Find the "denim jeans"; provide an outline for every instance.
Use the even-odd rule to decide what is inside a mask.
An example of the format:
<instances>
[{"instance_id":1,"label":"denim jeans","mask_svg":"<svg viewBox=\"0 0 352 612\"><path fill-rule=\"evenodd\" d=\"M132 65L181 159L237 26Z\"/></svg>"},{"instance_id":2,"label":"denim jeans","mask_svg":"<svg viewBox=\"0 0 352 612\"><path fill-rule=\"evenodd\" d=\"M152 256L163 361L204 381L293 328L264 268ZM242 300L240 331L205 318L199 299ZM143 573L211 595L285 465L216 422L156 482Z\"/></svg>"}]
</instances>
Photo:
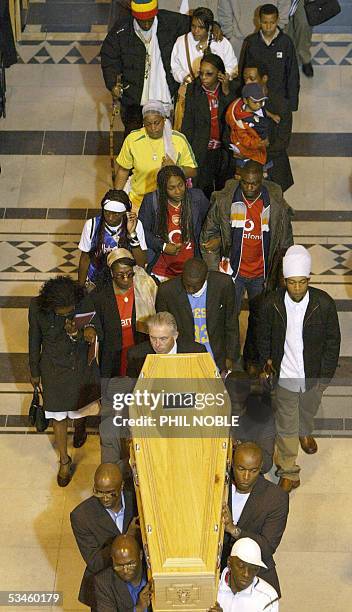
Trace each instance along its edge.
<instances>
[{"instance_id":1,"label":"denim jeans","mask_svg":"<svg viewBox=\"0 0 352 612\"><path fill-rule=\"evenodd\" d=\"M236 299L238 314L241 310L241 304L244 291L246 290L249 301L261 293L264 287L264 277L262 276L260 277L248 278L238 275L235 280L235 285Z\"/></svg>"}]
</instances>

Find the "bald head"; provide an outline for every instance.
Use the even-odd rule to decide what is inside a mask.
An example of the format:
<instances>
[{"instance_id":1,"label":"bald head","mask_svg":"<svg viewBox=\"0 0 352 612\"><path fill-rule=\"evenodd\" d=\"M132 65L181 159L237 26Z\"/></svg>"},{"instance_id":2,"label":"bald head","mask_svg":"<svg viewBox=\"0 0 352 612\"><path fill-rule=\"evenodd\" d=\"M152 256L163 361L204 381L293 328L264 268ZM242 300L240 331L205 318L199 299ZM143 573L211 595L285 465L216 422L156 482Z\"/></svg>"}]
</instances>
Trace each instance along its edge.
<instances>
[{"instance_id":1,"label":"bald head","mask_svg":"<svg viewBox=\"0 0 352 612\"><path fill-rule=\"evenodd\" d=\"M102 484L103 487L111 485L111 488L121 487L123 480L121 472L119 468L116 464L110 463L102 463L97 469L95 473L94 480L95 487L99 489Z\"/></svg>"},{"instance_id":2,"label":"bald head","mask_svg":"<svg viewBox=\"0 0 352 612\"><path fill-rule=\"evenodd\" d=\"M259 477L263 462L263 454L261 449L255 442L244 442L236 447L233 459L233 472L235 484L237 491L241 493L250 493Z\"/></svg>"},{"instance_id":3,"label":"bald head","mask_svg":"<svg viewBox=\"0 0 352 612\"><path fill-rule=\"evenodd\" d=\"M204 260L193 258L188 260L187 260L184 266L182 276L182 281L186 291L188 294L192 294L196 293L201 289L205 282L207 277L208 271L207 265Z\"/></svg>"},{"instance_id":4,"label":"bald head","mask_svg":"<svg viewBox=\"0 0 352 612\"><path fill-rule=\"evenodd\" d=\"M114 571L118 575L120 579L126 582L130 582L139 584L142 576L142 559L143 553L137 541L132 536L126 535L119 535L114 540L111 549L111 553Z\"/></svg>"},{"instance_id":5,"label":"bald head","mask_svg":"<svg viewBox=\"0 0 352 612\"><path fill-rule=\"evenodd\" d=\"M234 457L234 462L238 461L243 457L249 457L247 456L256 457L259 461L263 461L263 453L261 448L255 442L250 441L244 442L238 445L235 450Z\"/></svg>"},{"instance_id":6,"label":"bald head","mask_svg":"<svg viewBox=\"0 0 352 612\"><path fill-rule=\"evenodd\" d=\"M115 538L112 544L111 553L113 557L117 554L122 551L126 551L135 555L139 556L141 550L139 545L136 539L130 535L124 534L126 535L120 535Z\"/></svg>"}]
</instances>

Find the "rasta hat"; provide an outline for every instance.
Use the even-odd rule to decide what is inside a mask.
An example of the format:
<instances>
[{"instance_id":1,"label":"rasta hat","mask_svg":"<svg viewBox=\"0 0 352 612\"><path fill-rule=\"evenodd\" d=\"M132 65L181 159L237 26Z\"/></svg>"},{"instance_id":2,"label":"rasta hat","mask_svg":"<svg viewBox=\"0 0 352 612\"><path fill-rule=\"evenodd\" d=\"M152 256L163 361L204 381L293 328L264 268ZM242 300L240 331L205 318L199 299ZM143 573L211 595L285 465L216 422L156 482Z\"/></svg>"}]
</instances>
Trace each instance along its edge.
<instances>
[{"instance_id":1,"label":"rasta hat","mask_svg":"<svg viewBox=\"0 0 352 612\"><path fill-rule=\"evenodd\" d=\"M148 20L153 18L157 15L158 11L158 0L131 0L131 10L133 17L139 20Z\"/></svg>"}]
</instances>

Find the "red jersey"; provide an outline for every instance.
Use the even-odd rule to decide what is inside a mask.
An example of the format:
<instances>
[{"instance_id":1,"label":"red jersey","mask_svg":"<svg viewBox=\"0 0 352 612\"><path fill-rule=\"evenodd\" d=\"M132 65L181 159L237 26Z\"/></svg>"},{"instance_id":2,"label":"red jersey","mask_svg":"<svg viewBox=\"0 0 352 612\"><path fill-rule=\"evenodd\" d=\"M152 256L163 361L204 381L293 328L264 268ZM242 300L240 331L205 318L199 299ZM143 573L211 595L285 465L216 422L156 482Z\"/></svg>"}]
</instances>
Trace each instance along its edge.
<instances>
[{"instance_id":1,"label":"red jersey","mask_svg":"<svg viewBox=\"0 0 352 612\"><path fill-rule=\"evenodd\" d=\"M115 294L116 302L121 322L122 332L122 344L121 359L120 376L126 376L127 366L127 350L135 344L132 325L132 318L134 299L134 290L133 285L125 294Z\"/></svg>"},{"instance_id":2,"label":"red jersey","mask_svg":"<svg viewBox=\"0 0 352 612\"><path fill-rule=\"evenodd\" d=\"M194 242L183 243L178 255L168 255L162 252L158 260L153 268L153 273L159 276L170 278L180 275L183 271L183 267L186 261L194 257ZM170 242L174 244L181 244L182 241L180 225L181 207L182 205L177 208L170 203L168 204L167 219L168 237Z\"/></svg>"},{"instance_id":3,"label":"red jersey","mask_svg":"<svg viewBox=\"0 0 352 612\"><path fill-rule=\"evenodd\" d=\"M250 207L244 202L246 206L246 217L244 227L242 245L242 250L239 271L239 275L248 278L256 278L264 275L263 241L262 237L261 216L263 209L263 200L260 198Z\"/></svg>"}]
</instances>

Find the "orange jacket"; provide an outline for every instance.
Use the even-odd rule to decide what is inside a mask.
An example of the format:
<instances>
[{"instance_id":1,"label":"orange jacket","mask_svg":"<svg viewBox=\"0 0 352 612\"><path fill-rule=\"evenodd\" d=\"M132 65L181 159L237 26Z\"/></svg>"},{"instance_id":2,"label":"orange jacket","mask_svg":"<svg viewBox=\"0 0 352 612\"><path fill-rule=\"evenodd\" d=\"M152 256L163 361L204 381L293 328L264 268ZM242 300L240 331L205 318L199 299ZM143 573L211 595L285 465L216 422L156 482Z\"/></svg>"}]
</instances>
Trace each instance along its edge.
<instances>
[{"instance_id":1,"label":"orange jacket","mask_svg":"<svg viewBox=\"0 0 352 612\"><path fill-rule=\"evenodd\" d=\"M230 104L226 112L226 121L230 129L230 137L231 143L235 145L239 150L242 157L251 159L258 162L263 165L266 163L267 157L266 147L257 133L254 128L250 127L247 123L242 121L242 119L251 115L249 112L243 111L242 106L243 102L241 97Z\"/></svg>"}]
</instances>

